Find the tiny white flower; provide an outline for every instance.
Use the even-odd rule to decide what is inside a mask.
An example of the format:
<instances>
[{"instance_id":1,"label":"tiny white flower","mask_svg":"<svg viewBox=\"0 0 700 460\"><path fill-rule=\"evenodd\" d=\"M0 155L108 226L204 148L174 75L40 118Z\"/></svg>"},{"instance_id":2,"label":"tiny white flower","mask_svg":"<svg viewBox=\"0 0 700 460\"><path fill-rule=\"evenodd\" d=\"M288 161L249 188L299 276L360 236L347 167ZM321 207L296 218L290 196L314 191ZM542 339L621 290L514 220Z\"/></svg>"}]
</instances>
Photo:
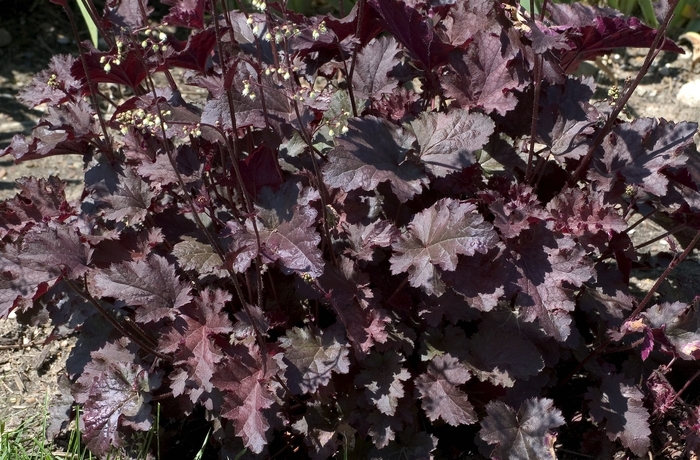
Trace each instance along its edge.
<instances>
[{"instance_id":1,"label":"tiny white flower","mask_svg":"<svg viewBox=\"0 0 700 460\"><path fill-rule=\"evenodd\" d=\"M111 70L111 66L109 62L107 62L104 66L103 68L106 73L109 73Z\"/></svg>"}]
</instances>

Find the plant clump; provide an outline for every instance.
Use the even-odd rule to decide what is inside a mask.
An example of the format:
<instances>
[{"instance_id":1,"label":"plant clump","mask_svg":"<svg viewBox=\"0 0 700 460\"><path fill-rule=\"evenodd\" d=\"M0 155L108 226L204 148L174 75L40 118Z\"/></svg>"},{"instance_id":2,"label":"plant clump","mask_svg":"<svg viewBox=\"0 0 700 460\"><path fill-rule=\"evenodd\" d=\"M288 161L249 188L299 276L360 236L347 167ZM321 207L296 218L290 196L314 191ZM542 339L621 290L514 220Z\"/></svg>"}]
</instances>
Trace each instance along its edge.
<instances>
[{"instance_id":1,"label":"plant clump","mask_svg":"<svg viewBox=\"0 0 700 460\"><path fill-rule=\"evenodd\" d=\"M671 16L663 10L659 32L611 10L582 5L549 5L536 17L516 3L487 0L432 1L360 0L345 17L300 15L273 1L253 1L251 10L234 10L217 0L168 0L169 12L156 24L146 0L109 0L97 22L107 51L81 42L78 56L56 56L21 94L24 103L49 107L30 139L17 136L1 154L19 162L54 155L79 154L84 158L84 189L80 202L67 202L60 178L22 178L18 195L0 204L0 318L15 310L55 325L57 334L75 331L79 338L66 365L74 402L81 407L82 433L90 449L99 456L153 426L158 404L165 420L203 416L212 426L211 444L225 458L275 455L326 458L342 453L360 458L454 458L461 452L478 452L489 458L553 459L558 446L605 458L621 448L639 456L665 448L657 430L673 419L689 453L698 448L700 409L682 398L688 387L676 383L700 356L697 305L655 297L656 287L641 300L630 291L630 272L638 254L629 237L631 213L649 209L688 228L700 229L700 195L693 123L618 117L657 50L682 51L662 35ZM580 62L627 45L651 48L644 70L613 98L595 101L593 80L572 76ZM690 252L698 237L687 248L678 248L668 272ZM188 99L190 86L206 94L206 100Z\"/></svg>"}]
</instances>

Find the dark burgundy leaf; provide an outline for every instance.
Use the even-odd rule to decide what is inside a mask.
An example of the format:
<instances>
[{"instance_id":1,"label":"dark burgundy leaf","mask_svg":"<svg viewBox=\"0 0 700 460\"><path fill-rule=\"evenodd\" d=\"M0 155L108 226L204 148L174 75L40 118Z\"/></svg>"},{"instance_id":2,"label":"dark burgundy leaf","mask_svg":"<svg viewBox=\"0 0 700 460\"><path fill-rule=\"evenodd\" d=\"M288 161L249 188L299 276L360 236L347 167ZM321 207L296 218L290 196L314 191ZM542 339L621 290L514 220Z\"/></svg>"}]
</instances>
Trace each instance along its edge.
<instances>
[{"instance_id":1,"label":"dark burgundy leaf","mask_svg":"<svg viewBox=\"0 0 700 460\"><path fill-rule=\"evenodd\" d=\"M407 233L393 246L394 250L391 260L391 271L395 274L408 272L410 285L420 287L429 295L438 295L444 293L444 285L440 278L437 267L445 271L452 271L456 269L458 255L473 255L477 252L484 253L496 245L498 238L491 225L485 222L482 216L476 212L476 206L450 199L442 199L430 208L416 215L409 225Z\"/></svg>"},{"instance_id":2,"label":"dark burgundy leaf","mask_svg":"<svg viewBox=\"0 0 700 460\"><path fill-rule=\"evenodd\" d=\"M459 171L476 163L475 153L484 147L495 128L494 122L483 114L477 113L470 113L462 108L446 112L437 113L433 112L421 114L419 118L410 122L420 147L420 159L426 170L436 177L443 177L451 173Z\"/></svg>"},{"instance_id":3,"label":"dark burgundy leaf","mask_svg":"<svg viewBox=\"0 0 700 460\"><path fill-rule=\"evenodd\" d=\"M594 82L590 79L579 80L568 77L563 87L559 85L548 87L540 102L541 109L538 119L538 134L544 143L548 145L556 160L563 162L567 159L578 159L585 155L592 141L591 137L594 132L594 128L600 114L590 102L594 89Z\"/></svg>"},{"instance_id":4,"label":"dark burgundy leaf","mask_svg":"<svg viewBox=\"0 0 700 460\"><path fill-rule=\"evenodd\" d=\"M444 43L436 33L430 20L418 11L404 2L396 0L369 0L369 4L380 14L382 26L388 31L411 52L421 63L424 70L429 70L446 63L449 52L453 49L451 45Z\"/></svg>"},{"instance_id":5,"label":"dark burgundy leaf","mask_svg":"<svg viewBox=\"0 0 700 460\"><path fill-rule=\"evenodd\" d=\"M148 0L107 0L105 7L104 17L118 28L124 28L128 30L133 30L138 29L148 24L147 18L154 9L148 5Z\"/></svg>"},{"instance_id":6,"label":"dark burgundy leaf","mask_svg":"<svg viewBox=\"0 0 700 460\"><path fill-rule=\"evenodd\" d=\"M589 387L586 398L589 402L591 416L595 422L603 425L610 440L618 439L637 456L644 456L650 447L649 411L643 405L644 394L629 380L625 380L622 374L608 373L603 376L601 387Z\"/></svg>"},{"instance_id":7,"label":"dark burgundy leaf","mask_svg":"<svg viewBox=\"0 0 700 460\"><path fill-rule=\"evenodd\" d=\"M67 101L76 99L82 90L82 84L71 73L71 67L75 64L76 58L69 55L56 55L51 58L48 70L44 70L40 72L33 78L31 83L23 88L17 98L24 103L33 107L43 103L50 103L55 107Z\"/></svg>"},{"instance_id":8,"label":"dark burgundy leaf","mask_svg":"<svg viewBox=\"0 0 700 460\"><path fill-rule=\"evenodd\" d=\"M488 0L471 0L460 2L447 2L452 4L447 14L440 22L436 23L436 33L440 35L445 43L449 43L457 47L466 47L473 38L475 34L483 30L498 32L500 28L500 24L496 20L504 18L500 8L494 3Z\"/></svg>"},{"instance_id":9,"label":"dark burgundy leaf","mask_svg":"<svg viewBox=\"0 0 700 460\"><path fill-rule=\"evenodd\" d=\"M38 179L33 177L17 179L16 184L20 192L13 198L0 202L0 240L10 233L15 234L36 224L66 217L74 213L74 210L67 205L65 195L66 184L53 175L46 179Z\"/></svg>"},{"instance_id":10,"label":"dark burgundy leaf","mask_svg":"<svg viewBox=\"0 0 700 460\"><path fill-rule=\"evenodd\" d=\"M432 453L437 447L438 439L433 435L424 432L414 433L407 430L401 432L397 441L392 441L387 447L379 449L373 448L368 457L371 460L381 460L394 458L417 459L425 460L433 458Z\"/></svg>"},{"instance_id":11,"label":"dark burgundy leaf","mask_svg":"<svg viewBox=\"0 0 700 460\"><path fill-rule=\"evenodd\" d=\"M176 309L191 301L190 288L177 277L174 266L168 263L166 259L157 255L152 255L144 260L125 262L111 265L108 269L94 272L91 277L91 284L96 295L103 297L111 297L124 301L129 305L136 307L136 320L143 323L155 321L165 318L175 319Z\"/></svg>"},{"instance_id":12,"label":"dark burgundy leaf","mask_svg":"<svg viewBox=\"0 0 700 460\"><path fill-rule=\"evenodd\" d=\"M139 93L138 88L140 84L148 75L148 69L142 57L137 51L128 49L120 59L120 63L118 64L112 60L109 68L109 72L105 71L105 63L100 62L102 58L110 59L114 58L108 53L103 53L93 49L84 55L87 65L89 78L95 83L110 83L124 85L130 88L134 92ZM81 60L77 60L73 65L71 72L76 78L81 79L86 78L84 69Z\"/></svg>"},{"instance_id":13,"label":"dark burgundy leaf","mask_svg":"<svg viewBox=\"0 0 700 460\"><path fill-rule=\"evenodd\" d=\"M16 163L57 155L84 155L91 147L87 139L73 139L72 134L62 131L52 131L43 126L38 126L32 133L32 137L28 143L25 139L23 135L17 135L13 136L11 144L1 152L0 156L11 155L14 157Z\"/></svg>"},{"instance_id":14,"label":"dark burgundy leaf","mask_svg":"<svg viewBox=\"0 0 700 460\"><path fill-rule=\"evenodd\" d=\"M553 21L559 25L571 27L570 37L571 51L564 52L561 58L562 67L568 72L575 71L579 63L585 60L590 60L608 53L615 48L628 47L637 47L646 48L650 47L656 36L656 30L644 24L636 17L624 17L619 13L607 8L600 8L583 4L551 4L549 8ZM661 50L683 53L682 49L675 45L672 40L665 38L661 46Z\"/></svg>"},{"instance_id":15,"label":"dark burgundy leaf","mask_svg":"<svg viewBox=\"0 0 700 460\"><path fill-rule=\"evenodd\" d=\"M592 264L582 247L570 239L555 239L552 233L545 229L543 223L536 227L522 232L517 240L508 241L507 247L511 254L516 273L510 282L519 287L512 292L517 294L517 303L524 308L524 319L529 322L537 318L543 329L551 336L561 341L566 340L570 333L571 318L569 314L575 307L570 288L580 286L594 275ZM510 295L507 290L506 295Z\"/></svg>"},{"instance_id":16,"label":"dark burgundy leaf","mask_svg":"<svg viewBox=\"0 0 700 460\"><path fill-rule=\"evenodd\" d=\"M451 73L444 77L442 84L447 96L455 99L462 108L482 108L489 113L495 111L502 115L514 109L517 104L515 92L523 89L525 85L525 77L513 62L516 58L518 52L509 45L502 44L511 42L507 39L501 40L500 36L480 31L474 36L474 40L465 51L452 53L450 57Z\"/></svg>"},{"instance_id":17,"label":"dark burgundy leaf","mask_svg":"<svg viewBox=\"0 0 700 460\"><path fill-rule=\"evenodd\" d=\"M294 328L285 335L279 339L280 346L286 350L283 359L287 367L285 373L290 390L296 394L315 393L319 387L327 385L330 381L332 372L343 374L349 373L348 346L341 326L328 328L316 333L308 329Z\"/></svg>"},{"instance_id":18,"label":"dark burgundy leaf","mask_svg":"<svg viewBox=\"0 0 700 460\"><path fill-rule=\"evenodd\" d=\"M359 260L370 261L374 260L374 253L376 248L389 247L397 240L400 234L398 230L390 221L381 220L377 220L366 226L359 224L349 224L345 227L351 247L346 249L346 253Z\"/></svg>"},{"instance_id":19,"label":"dark burgundy leaf","mask_svg":"<svg viewBox=\"0 0 700 460\"><path fill-rule=\"evenodd\" d=\"M80 236L72 226L60 225L53 226L49 225L35 228L25 236L19 256L19 263L25 268L48 272L64 272L67 277L74 279L79 279L88 271L92 252L85 243L81 241Z\"/></svg>"},{"instance_id":20,"label":"dark burgundy leaf","mask_svg":"<svg viewBox=\"0 0 700 460\"><path fill-rule=\"evenodd\" d=\"M456 387L469 380L470 375L467 369L455 358L448 355L441 355L432 359L428 367L428 372L416 377L416 388L421 399L421 406L430 420L434 421L440 418L450 425L455 426L475 423L478 419L472 404L468 401L467 394Z\"/></svg>"},{"instance_id":21,"label":"dark burgundy leaf","mask_svg":"<svg viewBox=\"0 0 700 460\"><path fill-rule=\"evenodd\" d=\"M250 155L240 162L239 169L246 189L251 196L255 198L263 187L276 188L282 184L283 180L281 176L276 152L263 144L254 150Z\"/></svg>"},{"instance_id":22,"label":"dark burgundy leaf","mask_svg":"<svg viewBox=\"0 0 700 460\"><path fill-rule=\"evenodd\" d=\"M348 133L336 139L336 146L329 156L329 163L323 168L323 176L328 185L348 192L360 188L367 191L376 189L381 182L389 181L392 190L402 203L421 193L423 185L427 182L426 176L420 168L408 160L407 156L415 140L414 136L408 132L389 123L385 120L371 116L348 120Z\"/></svg>"},{"instance_id":23,"label":"dark burgundy leaf","mask_svg":"<svg viewBox=\"0 0 700 460\"><path fill-rule=\"evenodd\" d=\"M194 387L190 395L192 402L196 402L202 392L211 392L213 388L211 382L217 365L224 357L221 347L216 344L216 338L227 338L227 334L234 329L224 310L226 303L231 300L231 295L217 288L215 291L205 290L194 300L194 304L190 308L180 307L182 313L176 318L172 332L162 339L160 349L167 354L177 351L176 365L181 365L188 379L193 382ZM180 394L173 388L174 396Z\"/></svg>"},{"instance_id":24,"label":"dark burgundy leaf","mask_svg":"<svg viewBox=\"0 0 700 460\"><path fill-rule=\"evenodd\" d=\"M23 266L21 262L22 249L13 244L7 244L0 248L0 294L0 318L6 318L10 311L17 307L24 308L31 305L31 301L39 297L46 292L50 284L53 284L60 275L61 271L59 267L49 267L48 272L42 267L38 270Z\"/></svg>"},{"instance_id":25,"label":"dark burgundy leaf","mask_svg":"<svg viewBox=\"0 0 700 460\"><path fill-rule=\"evenodd\" d=\"M369 277L365 274L356 272L352 262L346 258L342 258L338 267L328 267L317 281L317 285L323 296L321 300L330 305L340 321L345 326L347 335L354 347L358 357L364 357L374 344L386 342L387 338L385 327L389 320L385 312L376 307L376 294L369 286Z\"/></svg>"},{"instance_id":26,"label":"dark burgundy leaf","mask_svg":"<svg viewBox=\"0 0 700 460\"><path fill-rule=\"evenodd\" d=\"M442 273L443 281L466 299L472 307L482 311L490 311L497 305L498 301L505 293L504 282L514 274L514 267L507 262L503 250L500 246L493 248L484 254L478 253L470 257L461 257L455 271ZM456 313L447 313L452 316Z\"/></svg>"},{"instance_id":27,"label":"dark burgundy leaf","mask_svg":"<svg viewBox=\"0 0 700 460\"><path fill-rule=\"evenodd\" d=\"M104 214L105 218L116 221L124 221L129 225L143 222L147 215L152 202L156 196L149 186L142 178L127 167L124 170L122 175L118 176L118 182L116 190L111 194L103 197L102 200L108 204L110 208L104 210Z\"/></svg>"},{"instance_id":28,"label":"dark burgundy leaf","mask_svg":"<svg viewBox=\"0 0 700 460\"><path fill-rule=\"evenodd\" d=\"M518 380L525 380L538 374L544 367L544 363L541 353L526 337L522 337L517 329L493 328L480 328L479 332L469 338L468 346L472 359L469 360L469 368L483 381L488 379L495 385L510 387Z\"/></svg>"},{"instance_id":29,"label":"dark burgundy leaf","mask_svg":"<svg viewBox=\"0 0 700 460\"><path fill-rule=\"evenodd\" d=\"M626 184L637 186L657 196L663 196L667 193L668 179L662 172L667 168L683 166L688 158L682 153L693 144L693 136L697 130L697 124L685 122L675 123L649 118L644 118L620 125L614 128L611 134L607 136L603 144L605 153L603 157L594 156L593 168L589 173L588 178L606 191L611 191L618 180L623 180Z\"/></svg>"},{"instance_id":30,"label":"dark burgundy leaf","mask_svg":"<svg viewBox=\"0 0 700 460\"><path fill-rule=\"evenodd\" d=\"M460 321L473 321L479 318L480 314L477 306L473 303L468 303L462 295L458 294L453 290L449 289L442 295L438 297L432 296L423 296L425 297L419 306L418 314L432 327L437 327L444 318L452 324L456 324ZM478 269L474 273L481 273Z\"/></svg>"},{"instance_id":31,"label":"dark burgundy leaf","mask_svg":"<svg viewBox=\"0 0 700 460\"><path fill-rule=\"evenodd\" d=\"M236 436L242 438L245 446L255 453L261 453L267 443L267 435L270 425L262 411L272 406L275 401L274 396L269 387L271 378L277 371L274 361L268 360L265 373L262 363L262 358L256 349L252 355L245 351L229 356L223 366L220 366L213 382L216 387L226 391L225 402L221 415L233 421Z\"/></svg>"},{"instance_id":32,"label":"dark burgundy leaf","mask_svg":"<svg viewBox=\"0 0 700 460\"><path fill-rule=\"evenodd\" d=\"M541 222L548 217L532 187L525 184L513 184L507 195L502 196L495 190L487 190L480 193L480 197L489 205L489 209L494 216L493 224L506 239L515 238L524 230L528 229L532 225Z\"/></svg>"},{"instance_id":33,"label":"dark burgundy leaf","mask_svg":"<svg viewBox=\"0 0 700 460\"><path fill-rule=\"evenodd\" d=\"M305 273L315 278L321 275L324 269L324 262L318 246L321 240L320 236L315 229L316 223L317 211L308 204L318 198L318 192L307 189L302 189L295 181L288 181L276 192L272 192L269 188L263 189L260 195L259 217L262 224L259 228L262 257L264 261L279 262L285 273ZM248 232L253 234L250 221L247 221Z\"/></svg>"},{"instance_id":34,"label":"dark burgundy leaf","mask_svg":"<svg viewBox=\"0 0 700 460\"><path fill-rule=\"evenodd\" d=\"M364 368L355 379L355 384L364 388L364 392L368 402L372 403L383 415L395 415L399 401L405 394L403 382L409 379L411 375L406 369L401 366L402 358L397 352L390 351L381 354L375 352L370 354L363 362Z\"/></svg>"},{"instance_id":35,"label":"dark burgundy leaf","mask_svg":"<svg viewBox=\"0 0 700 460\"><path fill-rule=\"evenodd\" d=\"M204 26L204 13L206 2L205 0L163 0L164 4L172 6L169 12L163 19L163 24L170 24L187 28L196 29L202 29Z\"/></svg>"},{"instance_id":36,"label":"dark burgundy leaf","mask_svg":"<svg viewBox=\"0 0 700 460\"><path fill-rule=\"evenodd\" d=\"M517 413L510 407L499 401L490 401L486 407L487 417L483 420L479 436L490 445L495 445L492 458L537 460L556 459L554 448L555 436L549 431L554 428L563 425L565 421L560 411L553 406L553 401L545 398L531 398L522 403Z\"/></svg>"},{"instance_id":37,"label":"dark burgundy leaf","mask_svg":"<svg viewBox=\"0 0 700 460\"><path fill-rule=\"evenodd\" d=\"M222 269L224 264L221 258L211 245L207 243L203 243L196 239L188 236L182 236L183 241L174 245L172 253L177 259L179 263L184 270L193 270L202 275L207 275L214 274L217 276L226 276L226 271Z\"/></svg>"},{"instance_id":38,"label":"dark burgundy leaf","mask_svg":"<svg viewBox=\"0 0 700 460\"><path fill-rule=\"evenodd\" d=\"M144 366L133 352L127 349L120 343L109 343L91 353L93 359L86 367L84 372L73 386L72 393L76 400L84 408L81 412L82 431L91 450L96 453L105 454L114 446L124 445L124 441L117 430L120 426L129 426L136 430L145 431L150 430L152 423L150 402L152 392L160 387L161 381L159 373L152 373Z\"/></svg>"},{"instance_id":39,"label":"dark burgundy leaf","mask_svg":"<svg viewBox=\"0 0 700 460\"><path fill-rule=\"evenodd\" d=\"M693 360L700 359L700 316L695 305L690 305L680 302L657 304L643 314L648 321L651 328L660 330L662 333L675 348L678 354L684 359Z\"/></svg>"},{"instance_id":40,"label":"dark burgundy leaf","mask_svg":"<svg viewBox=\"0 0 700 460\"><path fill-rule=\"evenodd\" d=\"M397 58L400 50L395 39L390 36L385 36L373 40L358 53L353 77L354 93L356 97L377 99L383 94L392 92L398 86L398 81L387 74L400 63Z\"/></svg>"},{"instance_id":41,"label":"dark burgundy leaf","mask_svg":"<svg viewBox=\"0 0 700 460\"><path fill-rule=\"evenodd\" d=\"M173 47L173 52L169 54L165 60L168 66L194 70L207 74L207 67L211 65L211 53L216 43L216 36L214 28L208 28L190 35L186 43L180 42L175 40L171 40L167 43ZM203 9L204 0L186 0L196 2ZM165 19L173 16L173 8L171 12ZM179 1L179 6L186 1ZM201 29L201 26L196 27Z\"/></svg>"},{"instance_id":42,"label":"dark burgundy leaf","mask_svg":"<svg viewBox=\"0 0 700 460\"><path fill-rule=\"evenodd\" d=\"M572 189L568 188L563 190L548 203L547 208L552 217L547 224L553 231L566 235L570 235L577 239L584 247L597 247L601 252L607 248L613 234L624 232L629 226L615 206L606 203L603 195L596 191L588 193L578 188Z\"/></svg>"}]
</instances>

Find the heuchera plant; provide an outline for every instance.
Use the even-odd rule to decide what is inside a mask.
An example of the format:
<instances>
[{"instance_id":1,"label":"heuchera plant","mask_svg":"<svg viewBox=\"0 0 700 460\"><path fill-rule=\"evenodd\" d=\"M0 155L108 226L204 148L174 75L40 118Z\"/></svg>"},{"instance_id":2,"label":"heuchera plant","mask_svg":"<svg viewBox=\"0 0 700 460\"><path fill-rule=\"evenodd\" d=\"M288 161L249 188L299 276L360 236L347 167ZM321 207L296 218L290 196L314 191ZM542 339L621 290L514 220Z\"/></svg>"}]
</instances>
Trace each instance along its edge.
<instances>
[{"instance_id":1,"label":"heuchera plant","mask_svg":"<svg viewBox=\"0 0 700 460\"><path fill-rule=\"evenodd\" d=\"M657 297L658 285L699 240L677 250L671 266L643 300L630 293L630 272L638 254L629 237L631 213L662 216L692 229L700 229L700 173L693 138L697 125L652 119L624 120L619 113L659 49L682 51L662 36L674 5L661 12L661 33L609 10L580 5L548 5L536 17L514 3L485 0L430 1L362 0L344 17L298 15L279 3L257 0L250 10L228 10L229 1L168 0L169 12L157 23L146 0L107 0L103 16L89 3L105 44L99 51L84 41L77 56L57 56L20 96L29 105L46 104L47 111L28 141L18 135L2 153L18 162L55 155L83 155L85 188L79 201L67 202L60 178L22 178L18 195L0 204L0 318L16 309L25 320L53 322L56 337L74 330L79 335L66 366L74 402L81 407L82 432L89 448L98 455L153 427L157 404L164 420L200 416L212 422L212 445L222 457L272 455L326 458L341 453L359 458L453 458L470 450L494 459L548 459L562 442L567 449L608 458L620 448L639 456L665 448L658 429L672 419L689 453L700 447L700 407L684 402L682 378L700 355L700 316L696 305ZM651 48L641 74L607 99L595 101L593 80L571 76L580 62L627 45Z\"/></svg>"}]
</instances>

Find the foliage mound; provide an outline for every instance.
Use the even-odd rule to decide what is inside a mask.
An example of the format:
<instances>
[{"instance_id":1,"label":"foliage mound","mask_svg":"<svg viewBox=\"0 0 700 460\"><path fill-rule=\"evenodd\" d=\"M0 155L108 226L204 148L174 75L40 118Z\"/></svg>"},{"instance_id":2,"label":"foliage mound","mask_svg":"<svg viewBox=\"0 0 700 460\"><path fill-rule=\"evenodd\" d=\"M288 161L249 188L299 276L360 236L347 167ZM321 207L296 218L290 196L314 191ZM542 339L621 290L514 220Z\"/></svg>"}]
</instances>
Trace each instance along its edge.
<instances>
[{"instance_id":1,"label":"foliage mound","mask_svg":"<svg viewBox=\"0 0 700 460\"><path fill-rule=\"evenodd\" d=\"M273 455L325 458L341 453L361 458L450 458L477 450L489 458L553 459L556 446L608 458L620 448L639 456L665 447L659 431L672 421L689 452L699 447L700 408L683 401L681 383L700 355L700 316L694 303L671 302L656 295L658 284L642 300L630 293L630 272L638 254L629 237L631 213L662 216L685 228L700 229L700 172L693 138L696 124L620 117L623 106L658 50L682 51L663 37L674 4L660 13L661 33L611 10L579 5L548 5L537 19L517 5L489 0L432 1L362 0L344 17L299 15L277 3L255 0L251 11L227 10L228 1L172 0L161 24L149 19L152 9L144 0L109 0L101 17L88 0L107 52L81 42L79 56L57 56L21 95L23 102L48 108L30 140L17 136L1 154L22 161L54 155L80 154L84 159L84 191L79 202L66 202L61 179L21 179L19 195L0 204L0 318L16 309L26 321L52 321L56 336L76 330L80 337L67 363L73 402L81 406L84 439L97 455L152 427L157 403L165 420L200 415L212 424L212 444L222 457ZM581 61L627 45L652 49L639 77L605 100L594 100L594 82L572 76ZM689 252L697 239L678 249L662 280ZM66 0L52 0L66 10L74 18Z\"/></svg>"}]
</instances>

